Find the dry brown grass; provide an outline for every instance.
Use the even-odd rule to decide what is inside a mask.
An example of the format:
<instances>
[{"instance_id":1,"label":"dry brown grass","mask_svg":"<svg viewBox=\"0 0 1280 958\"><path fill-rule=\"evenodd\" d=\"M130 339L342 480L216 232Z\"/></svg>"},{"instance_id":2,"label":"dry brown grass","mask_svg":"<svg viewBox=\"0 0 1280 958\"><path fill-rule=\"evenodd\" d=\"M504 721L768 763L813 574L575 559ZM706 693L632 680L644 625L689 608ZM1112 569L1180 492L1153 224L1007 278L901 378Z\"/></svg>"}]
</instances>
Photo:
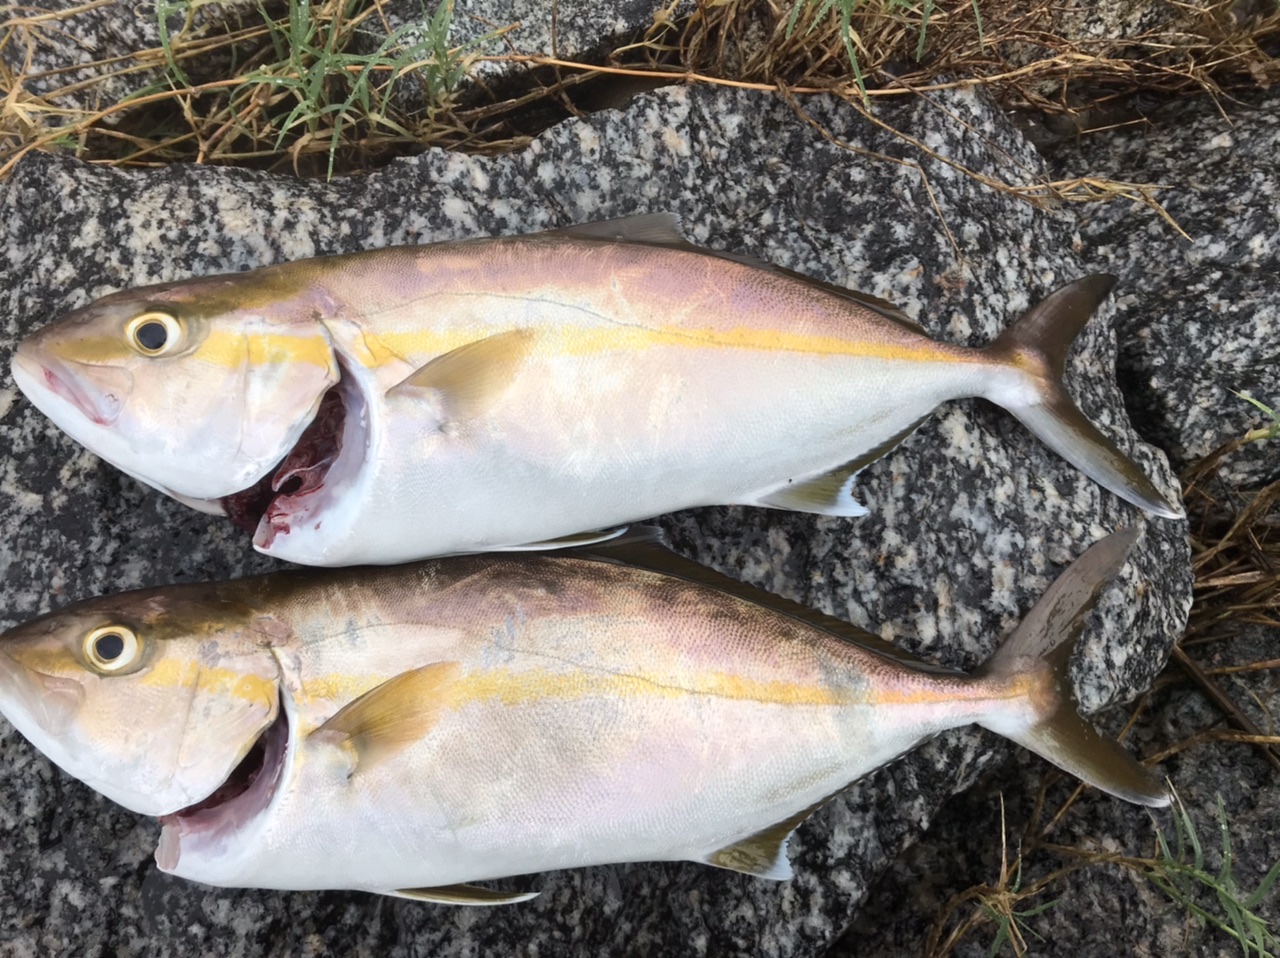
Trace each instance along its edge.
<instances>
[{"instance_id":1,"label":"dry brown grass","mask_svg":"<svg viewBox=\"0 0 1280 958\"><path fill-rule=\"evenodd\" d=\"M797 101L816 91L844 96L878 122L871 104L879 97L926 95L943 89L985 85L1007 106L1066 117L1079 130L1131 121L1133 96L1174 96L1192 91L1220 97L1241 86L1265 86L1280 79L1280 6L1264 17L1245 12L1241 0L1166 5L1168 21L1123 41L1078 37L1049 0L1029 5L1015 0L982 3L980 21L973 3L896 0L800 0L800 8L772 0L698 0L694 14L677 21L673 2L641 40L618 49L605 66L507 54L487 58L521 61L530 68L528 92L488 99L477 85L464 108L451 91L457 79L480 59L475 49L385 49L376 55L352 53L360 26L383 18L378 0L320 0L310 8L316 35L303 49L281 52L278 41L291 35L288 16L267 24L251 12L224 29L201 29L194 19L161 45L88 65L100 78L74 81L69 70L32 74L36 50L60 36L66 16L104 3L94 0L56 15L16 6L0 25L0 48L20 69L0 68L0 177L30 149L69 150L92 162L140 166L182 161L237 164L307 173L359 172L430 145L491 152L518 147L542 126L580 108L576 91L606 75L638 77L654 82L701 82L782 90ZM1122 197L1153 203L1154 185L1101 180L987 184L1038 203L1085 202ZM99 87L131 81L143 94L86 107L73 105ZM421 85L425 110L407 109L392 91L395 85ZM234 76L201 76L201 64L233 64Z\"/></svg>"}]
</instances>

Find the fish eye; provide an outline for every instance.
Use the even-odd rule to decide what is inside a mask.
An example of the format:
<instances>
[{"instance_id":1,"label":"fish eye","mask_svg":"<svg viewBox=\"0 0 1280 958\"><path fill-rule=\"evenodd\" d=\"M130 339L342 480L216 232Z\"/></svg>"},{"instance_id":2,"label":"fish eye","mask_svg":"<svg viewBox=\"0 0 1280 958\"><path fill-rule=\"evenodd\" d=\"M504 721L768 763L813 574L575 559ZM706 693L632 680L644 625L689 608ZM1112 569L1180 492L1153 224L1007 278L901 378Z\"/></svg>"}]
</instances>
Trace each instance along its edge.
<instances>
[{"instance_id":1,"label":"fish eye","mask_svg":"<svg viewBox=\"0 0 1280 958\"><path fill-rule=\"evenodd\" d=\"M141 314L130 320L126 328L126 334L134 348L145 355L158 356L173 349L179 341L181 333L181 327L175 316L155 310Z\"/></svg>"},{"instance_id":2,"label":"fish eye","mask_svg":"<svg viewBox=\"0 0 1280 958\"><path fill-rule=\"evenodd\" d=\"M141 651L141 644L135 633L126 626L111 625L96 628L86 636L84 642L84 654L89 663L100 672L107 673L119 672L134 664L137 660Z\"/></svg>"}]
</instances>

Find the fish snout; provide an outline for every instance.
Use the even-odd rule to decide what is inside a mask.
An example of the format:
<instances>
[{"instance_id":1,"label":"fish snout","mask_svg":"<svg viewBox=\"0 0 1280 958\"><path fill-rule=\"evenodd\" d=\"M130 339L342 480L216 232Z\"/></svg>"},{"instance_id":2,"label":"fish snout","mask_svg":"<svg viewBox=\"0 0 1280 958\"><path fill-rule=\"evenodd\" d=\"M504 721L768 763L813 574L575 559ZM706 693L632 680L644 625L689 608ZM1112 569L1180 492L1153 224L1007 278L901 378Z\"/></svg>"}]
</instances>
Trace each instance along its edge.
<instances>
[{"instance_id":1,"label":"fish snout","mask_svg":"<svg viewBox=\"0 0 1280 958\"><path fill-rule=\"evenodd\" d=\"M84 698L84 688L73 679L45 674L29 667L4 651L0 651L0 712L29 739L38 744L44 736L54 737L65 733L76 719Z\"/></svg>"},{"instance_id":2,"label":"fish snout","mask_svg":"<svg viewBox=\"0 0 1280 958\"><path fill-rule=\"evenodd\" d=\"M30 340L20 344L13 358L13 371L15 380L24 393L34 400L33 392L45 391L69 403L96 425L109 426L116 422L133 389L133 375L127 370L117 366L88 364L62 359L32 346Z\"/></svg>"}]
</instances>

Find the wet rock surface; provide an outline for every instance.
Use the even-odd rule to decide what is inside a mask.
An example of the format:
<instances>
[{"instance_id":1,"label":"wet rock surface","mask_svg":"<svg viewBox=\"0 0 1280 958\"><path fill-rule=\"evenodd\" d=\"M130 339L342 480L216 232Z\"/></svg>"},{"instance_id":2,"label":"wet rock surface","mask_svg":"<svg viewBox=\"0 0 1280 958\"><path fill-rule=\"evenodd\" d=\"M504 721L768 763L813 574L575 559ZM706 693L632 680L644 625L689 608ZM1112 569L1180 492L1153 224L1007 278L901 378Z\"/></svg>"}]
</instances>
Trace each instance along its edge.
<instances>
[{"instance_id":1,"label":"wet rock surface","mask_svg":"<svg viewBox=\"0 0 1280 958\"><path fill-rule=\"evenodd\" d=\"M896 301L940 339L983 345L1041 296L1088 271L1073 250L1074 221L986 190L949 166L918 157L835 100L806 99L808 115L837 139L920 164L873 163L832 143L774 95L675 87L550 130L520 154L484 159L433 151L366 177L320 184L237 171L179 166L150 173L124 173L33 154L0 189L5 258L0 269L0 364L23 334L112 289L367 247L539 229L657 210L677 211L695 242L741 252ZM62 775L5 725L0 783L6 881L0 888L0 934L18 955L73 944L86 953L202 954L682 954L811 955L827 950L845 934L876 875L918 836L947 798L973 781L1004 747L973 731L949 734L852 787L802 828L790 846L796 879L779 885L686 863L619 865L517 879L506 885L544 889L533 903L497 909L447 908L353 894L214 890L162 876L150 858L159 829ZM1120 581L1105 594L1076 665L1081 697L1091 709L1131 698L1150 684L1182 625L1190 597L1184 524L1142 517L1069 467L999 409L970 400L947 405L891 455L859 476L854 492L872 511L862 520L833 520L754 509L707 509L662 519L679 549L735 575L870 628L915 651L966 669L980 663L1067 563L1107 531L1139 522L1147 532ZM72 598L149 584L228 576L271 567L228 522L201 516L144 489L79 449L34 410L10 383L0 388L0 608L5 626ZM959 135L950 116L927 102L886 106L884 117L973 169L993 173L1013 159L1034 171L1042 162L991 103L971 93L948 93L934 100L985 134ZM1108 304L1086 330L1068 362L1068 385L1085 411L1168 490L1172 479L1161 455L1133 437L1114 376L1113 308ZM1115 803L1119 820L1145 823L1145 812Z\"/></svg>"}]
</instances>

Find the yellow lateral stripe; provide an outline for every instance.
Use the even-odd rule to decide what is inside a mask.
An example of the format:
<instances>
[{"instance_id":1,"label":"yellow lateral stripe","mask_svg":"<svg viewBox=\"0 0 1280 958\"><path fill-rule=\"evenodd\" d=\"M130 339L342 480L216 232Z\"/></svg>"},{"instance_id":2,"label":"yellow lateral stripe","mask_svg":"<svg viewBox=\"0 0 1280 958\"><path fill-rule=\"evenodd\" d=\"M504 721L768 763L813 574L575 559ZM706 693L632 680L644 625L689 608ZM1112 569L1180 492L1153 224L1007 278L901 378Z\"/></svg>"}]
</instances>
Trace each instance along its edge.
<instances>
[{"instance_id":1,"label":"yellow lateral stripe","mask_svg":"<svg viewBox=\"0 0 1280 958\"><path fill-rule=\"evenodd\" d=\"M240 367L248 357L250 366L273 364L302 363L326 368L334 363L331 346L317 326L314 330L298 334L272 333L260 333L247 336L237 330L214 327L192 356L203 362L226 367Z\"/></svg>"},{"instance_id":2,"label":"yellow lateral stripe","mask_svg":"<svg viewBox=\"0 0 1280 958\"><path fill-rule=\"evenodd\" d=\"M244 364L247 355L252 365L298 363L327 367L333 363L332 350L326 336L314 330L300 334L262 333L247 336L239 330L214 327L193 353L181 358L193 359L213 365L236 369ZM52 344L49 350L63 360L95 364L110 364L126 360L146 360L120 337L105 335L76 337ZM154 358L156 362L164 362L164 356Z\"/></svg>"},{"instance_id":3,"label":"yellow lateral stripe","mask_svg":"<svg viewBox=\"0 0 1280 958\"><path fill-rule=\"evenodd\" d=\"M867 704L875 706L939 705L949 703L1023 699L1029 697L1034 689L1034 680L1025 676L1019 676L1007 681L996 683L967 683L959 677L955 681L936 686L920 685L903 685L878 688L867 693Z\"/></svg>"},{"instance_id":4,"label":"yellow lateral stripe","mask_svg":"<svg viewBox=\"0 0 1280 958\"><path fill-rule=\"evenodd\" d=\"M221 694L251 702L272 702L277 694L275 680L224 668L204 665L189 659L164 658L154 664L151 669L140 677L139 685L166 688L181 686L192 687L198 684L201 691L208 693Z\"/></svg>"},{"instance_id":5,"label":"yellow lateral stripe","mask_svg":"<svg viewBox=\"0 0 1280 958\"><path fill-rule=\"evenodd\" d=\"M452 707L496 701L508 706L526 704L546 699L569 701L590 697L628 698L643 697L679 698L689 696L705 696L767 704L802 706L833 706L850 704L858 700L856 690L841 691L814 685L775 680L761 681L723 673L702 673L689 676L680 684L674 678L598 671L553 672L536 669L493 669L465 673L450 688ZM336 674L306 680L304 694L344 704L380 685L391 677Z\"/></svg>"},{"instance_id":6,"label":"yellow lateral stripe","mask_svg":"<svg viewBox=\"0 0 1280 958\"><path fill-rule=\"evenodd\" d=\"M33 671L45 675L56 676L73 674L77 671L86 672L85 667L73 653L63 648L19 647L7 650L7 654L21 665Z\"/></svg>"},{"instance_id":7,"label":"yellow lateral stripe","mask_svg":"<svg viewBox=\"0 0 1280 958\"><path fill-rule=\"evenodd\" d=\"M988 362L977 350L970 357L922 338L918 343L908 345L744 327L726 329L667 327L655 330L636 326L609 325L598 327L565 327L538 331L538 351L570 356L584 356L622 352L636 352L658 347L751 350L767 353L796 353L817 356L851 356L910 362ZM214 326L189 358L228 368L241 367L247 356L251 365L301 363L324 367L333 363L332 349L326 336L317 329L311 332L246 334L234 327ZM482 338L475 329L434 330L422 329L376 332L366 330L353 358L370 369L407 359L422 363ZM88 336L66 341L53 350L63 359L90 363L109 363L139 356L120 338L112 336ZM483 335L491 335L507 331L496 327Z\"/></svg>"},{"instance_id":8,"label":"yellow lateral stripe","mask_svg":"<svg viewBox=\"0 0 1280 958\"><path fill-rule=\"evenodd\" d=\"M904 361L961 361L959 356L926 339L910 346L744 327L722 330L699 328L667 327L655 330L632 326L604 326L600 327L563 327L558 330L538 330L539 347L544 351L580 356L611 352L632 352L663 346L683 347L693 349L729 349L752 350L770 353L799 353L822 356L854 356ZM473 331L444 332L432 330L384 331L376 336L376 341L393 354L404 357L431 357L456 349L477 338ZM972 361L987 361L975 353Z\"/></svg>"},{"instance_id":9,"label":"yellow lateral stripe","mask_svg":"<svg viewBox=\"0 0 1280 958\"><path fill-rule=\"evenodd\" d=\"M957 361L958 356L927 340L910 346L739 327L731 330L668 327L658 330L637 327L607 326L595 328L573 327L538 331L535 351L572 356L585 356L616 352L636 352L663 346L696 349L754 350L769 353L798 353L821 356L854 356L902 361ZM366 330L354 359L373 369L415 357L420 364L483 338L473 329L438 330L422 329L376 333ZM295 336L268 334L249 338L252 363L297 361L322 366L330 362L330 347L323 335ZM237 366L244 360L244 340L227 329L213 329L195 354L203 361L226 366ZM504 332L496 327L485 335Z\"/></svg>"},{"instance_id":10,"label":"yellow lateral stripe","mask_svg":"<svg viewBox=\"0 0 1280 958\"><path fill-rule=\"evenodd\" d=\"M305 679L302 683L302 694L308 700L325 699L340 705L350 702L393 676L356 675L335 673L328 675Z\"/></svg>"},{"instance_id":11,"label":"yellow lateral stripe","mask_svg":"<svg viewBox=\"0 0 1280 958\"><path fill-rule=\"evenodd\" d=\"M130 682L135 679L140 685L164 688L194 685L198 680L202 690L226 694L248 700L273 699L276 694L276 680L221 667L203 665L192 659L179 659L162 657L138 676L127 672L119 676L103 676L112 681ZM47 675L99 674L84 665L76 654L65 648L41 648L11 649L8 654L26 668Z\"/></svg>"}]
</instances>

